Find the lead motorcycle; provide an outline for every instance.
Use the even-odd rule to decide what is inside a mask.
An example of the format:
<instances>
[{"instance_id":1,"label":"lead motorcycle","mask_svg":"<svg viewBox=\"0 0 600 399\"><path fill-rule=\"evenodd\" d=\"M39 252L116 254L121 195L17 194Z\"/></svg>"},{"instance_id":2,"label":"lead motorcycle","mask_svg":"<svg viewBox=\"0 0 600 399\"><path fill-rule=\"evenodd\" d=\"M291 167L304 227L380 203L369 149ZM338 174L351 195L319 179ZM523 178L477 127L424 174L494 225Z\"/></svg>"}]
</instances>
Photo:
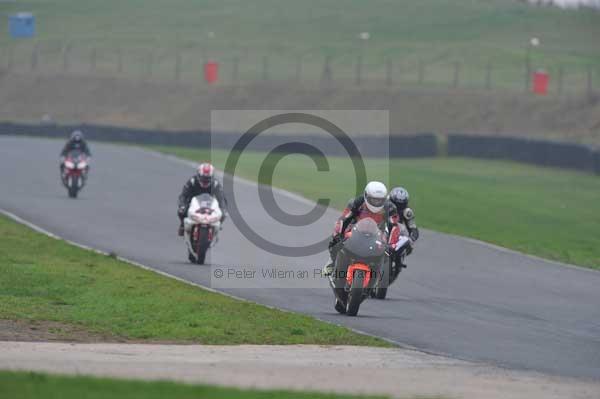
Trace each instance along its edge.
<instances>
[{"instance_id":1,"label":"lead motorcycle","mask_svg":"<svg viewBox=\"0 0 600 399\"><path fill-rule=\"evenodd\" d=\"M356 316L363 301L368 298L377 286L387 284L382 280L389 279L389 274L384 273L383 265L390 262L387 253L388 247L385 234L379 228L373 219L367 218L358 221L346 235L343 241L338 244L340 248L335 260L333 272L329 277L329 281L335 296L335 308L339 313L351 316Z\"/></svg>"},{"instance_id":2,"label":"lead motorcycle","mask_svg":"<svg viewBox=\"0 0 600 399\"><path fill-rule=\"evenodd\" d=\"M187 216L184 220L185 241L188 249L188 258L191 263L198 264L204 264L207 252L218 240L218 232L220 232L222 212L216 199L209 194L205 193L193 198L190 203Z\"/></svg>"},{"instance_id":3,"label":"lead motorcycle","mask_svg":"<svg viewBox=\"0 0 600 399\"><path fill-rule=\"evenodd\" d=\"M61 173L61 178L63 185L67 188L68 194L70 198L76 198L80 190L85 186L87 179L89 168L89 159L86 154L77 150L75 150L68 153L62 164Z\"/></svg>"}]
</instances>

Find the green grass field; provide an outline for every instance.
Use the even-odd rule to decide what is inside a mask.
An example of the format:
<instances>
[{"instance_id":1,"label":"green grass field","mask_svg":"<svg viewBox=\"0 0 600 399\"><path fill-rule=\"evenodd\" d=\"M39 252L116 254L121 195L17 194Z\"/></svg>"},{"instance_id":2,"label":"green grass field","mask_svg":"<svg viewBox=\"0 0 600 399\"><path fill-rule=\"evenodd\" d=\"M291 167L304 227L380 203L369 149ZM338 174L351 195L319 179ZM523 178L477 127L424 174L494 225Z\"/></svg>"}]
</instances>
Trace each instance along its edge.
<instances>
[{"instance_id":1,"label":"green grass field","mask_svg":"<svg viewBox=\"0 0 600 399\"><path fill-rule=\"evenodd\" d=\"M354 333L347 329L322 322L307 316L276 310L209 292L99 254L81 249L38 233L0 216L0 314L0 319L28 321L49 321L62 323L116 339L164 341L209 344L334 344L388 346L384 341ZM61 339L70 339L67 330Z\"/></svg>"},{"instance_id":2,"label":"green grass field","mask_svg":"<svg viewBox=\"0 0 600 399\"><path fill-rule=\"evenodd\" d=\"M0 371L0 397L16 399L102 399L106 398L117 399L161 399L165 398L176 399L320 399L342 399L359 398L356 396L325 394L309 392L253 390L243 390L203 385L192 385L170 382L150 382L84 377L75 377L53 376L48 374ZM382 398L381 396L373 397L359 396L366 399Z\"/></svg>"},{"instance_id":3,"label":"green grass field","mask_svg":"<svg viewBox=\"0 0 600 399\"><path fill-rule=\"evenodd\" d=\"M419 226L478 239L527 253L559 261L600 269L600 179L596 176L557 169L536 167L510 162L447 158L391 160L391 164L380 160L366 160L370 179L378 179L388 175L390 186L401 185L408 188ZM299 156L287 156L276 166L273 185L299 193L310 199L331 198L333 207L343 208L354 190L354 176L348 160L328 157L332 173L317 173L311 159ZM224 151L213 151L211 155L204 151L165 147L161 151L197 161L211 157L217 166L223 167L228 153ZM245 152L240 159L237 174L256 181L258 175L257 171L265 156L261 153Z\"/></svg>"},{"instance_id":4,"label":"green grass field","mask_svg":"<svg viewBox=\"0 0 600 399\"><path fill-rule=\"evenodd\" d=\"M0 2L0 31L8 32L6 14L26 10L37 16L39 56L37 62L39 70L63 70L63 50L69 47L69 71L102 73L172 79L175 72L175 53L181 54L181 78L191 82L199 80L203 60L214 58L222 63L222 80L230 83L233 78L233 58L239 58L239 80L255 81L263 79L263 56L268 55L268 79L283 80L297 77L297 58L302 57L301 78L317 82L321 75L325 56L330 56L334 78L353 82L357 55L363 54L365 79L383 79L386 75L386 59L392 59L395 83L406 85L419 82L419 62L425 63L425 82L446 86L454 81L454 62L462 63L460 81L462 86L483 86L488 63L493 65L493 86L523 88L524 69L530 38L539 37L541 45L530 50L532 68L546 68L556 77L559 67L564 67L564 89L583 89L589 66L596 75L600 66L600 47L596 44L600 33L600 11L564 11L551 7L535 8L514 0L309 0L300 2L289 0L259 0L251 2L240 0L171 1L151 0L66 0L38 1ZM3 65L12 64L13 69L24 71L30 69L34 40L13 41L4 33L0 37ZM361 32L369 32L370 40L358 39ZM118 59L119 48L121 52L121 68Z\"/></svg>"}]
</instances>

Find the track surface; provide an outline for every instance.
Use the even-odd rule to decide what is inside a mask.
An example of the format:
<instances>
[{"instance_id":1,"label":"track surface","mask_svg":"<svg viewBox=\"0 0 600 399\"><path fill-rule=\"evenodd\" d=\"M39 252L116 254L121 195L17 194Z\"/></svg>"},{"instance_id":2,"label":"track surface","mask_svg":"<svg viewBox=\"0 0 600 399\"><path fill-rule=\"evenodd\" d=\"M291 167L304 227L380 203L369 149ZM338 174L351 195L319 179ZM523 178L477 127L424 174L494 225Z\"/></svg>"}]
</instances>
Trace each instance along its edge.
<instances>
[{"instance_id":1,"label":"track surface","mask_svg":"<svg viewBox=\"0 0 600 399\"><path fill-rule=\"evenodd\" d=\"M519 369L530 369L553 374L600 379L600 273L561 265L517 254L448 235L425 231L409 264L384 301L367 300L362 306L358 318L337 315L332 306L332 294L324 281L318 288L275 289L237 288L223 291L258 302L307 314L364 331L428 351ZM176 236L176 198L183 183L193 172L189 165L141 150L93 143L94 161L90 183L76 200L69 200L58 178L57 156L63 143L44 139L0 137L0 207L67 239L117 254L199 284L211 285L211 267L188 264L183 242ZM260 268L274 266L292 269L321 267L328 258L325 253L303 258L288 258L272 255L254 246L229 221L222 233L221 240L211 253L210 263L228 268ZM330 229L338 213L331 209L315 226L287 231L266 215L258 200L256 185L236 184L237 199L248 223L281 244L293 245L312 243L317 234L321 239ZM276 194L277 202L288 212L305 213L311 206L290 196Z\"/></svg>"}]
</instances>

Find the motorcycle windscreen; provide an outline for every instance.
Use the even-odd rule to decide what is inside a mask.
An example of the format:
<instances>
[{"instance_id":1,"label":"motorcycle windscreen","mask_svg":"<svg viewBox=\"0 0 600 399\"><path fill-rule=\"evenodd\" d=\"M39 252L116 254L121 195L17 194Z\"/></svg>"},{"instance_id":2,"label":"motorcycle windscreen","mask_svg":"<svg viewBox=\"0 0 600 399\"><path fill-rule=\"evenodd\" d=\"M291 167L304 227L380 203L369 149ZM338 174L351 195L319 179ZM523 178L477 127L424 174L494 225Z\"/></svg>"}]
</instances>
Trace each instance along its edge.
<instances>
[{"instance_id":1,"label":"motorcycle windscreen","mask_svg":"<svg viewBox=\"0 0 600 399\"><path fill-rule=\"evenodd\" d=\"M212 210L213 198L210 194L206 193L203 193L196 197L198 202L199 208L199 210L203 211L204 210Z\"/></svg>"},{"instance_id":2,"label":"motorcycle windscreen","mask_svg":"<svg viewBox=\"0 0 600 399\"><path fill-rule=\"evenodd\" d=\"M353 226L351 235L344 243L343 247L346 253L352 257L365 262L375 262L381 259L385 252L385 237L374 220L369 218L361 220Z\"/></svg>"}]
</instances>

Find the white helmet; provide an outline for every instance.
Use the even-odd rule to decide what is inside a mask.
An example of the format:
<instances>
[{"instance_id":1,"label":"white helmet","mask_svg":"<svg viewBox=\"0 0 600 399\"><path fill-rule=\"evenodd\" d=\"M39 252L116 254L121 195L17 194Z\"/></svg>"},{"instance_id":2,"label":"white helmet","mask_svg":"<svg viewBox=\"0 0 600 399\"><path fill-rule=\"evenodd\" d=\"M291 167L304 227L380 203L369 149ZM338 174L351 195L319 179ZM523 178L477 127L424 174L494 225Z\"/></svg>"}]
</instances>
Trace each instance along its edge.
<instances>
[{"instance_id":1,"label":"white helmet","mask_svg":"<svg viewBox=\"0 0 600 399\"><path fill-rule=\"evenodd\" d=\"M377 181L369 182L365 188L364 195L365 203L367 207L371 212L376 213L380 212L383 208L387 197L387 190L386 186L382 183Z\"/></svg>"}]
</instances>

